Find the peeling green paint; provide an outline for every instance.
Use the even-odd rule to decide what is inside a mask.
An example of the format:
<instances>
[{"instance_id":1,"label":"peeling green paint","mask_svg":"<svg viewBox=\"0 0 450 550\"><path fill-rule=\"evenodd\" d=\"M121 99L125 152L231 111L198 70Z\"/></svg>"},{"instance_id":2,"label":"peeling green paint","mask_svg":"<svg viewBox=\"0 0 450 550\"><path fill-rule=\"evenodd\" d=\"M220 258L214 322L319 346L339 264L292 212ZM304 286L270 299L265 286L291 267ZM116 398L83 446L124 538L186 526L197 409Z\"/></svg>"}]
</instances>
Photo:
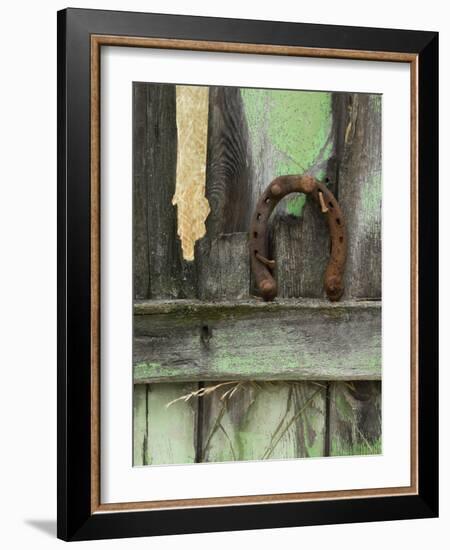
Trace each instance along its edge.
<instances>
[{"instance_id":1,"label":"peeling green paint","mask_svg":"<svg viewBox=\"0 0 450 550\"><path fill-rule=\"evenodd\" d=\"M362 185L361 196L361 208L364 220L364 225L370 227L376 222L379 222L381 217L381 190L382 182L381 173L375 173Z\"/></svg>"},{"instance_id":2,"label":"peeling green paint","mask_svg":"<svg viewBox=\"0 0 450 550\"><path fill-rule=\"evenodd\" d=\"M314 92L252 89L242 88L241 92L249 133L251 151L254 165L267 164L261 170L263 176L270 181L279 175L310 173L322 179L325 174L324 164L331 154L334 146L332 138L331 93L325 92ZM305 200L297 197L288 197L284 202L287 213L297 217L301 216Z\"/></svg>"},{"instance_id":3,"label":"peeling green paint","mask_svg":"<svg viewBox=\"0 0 450 550\"><path fill-rule=\"evenodd\" d=\"M370 106L374 112L379 113L383 112L382 111L382 95L373 94L369 96L369 102Z\"/></svg>"},{"instance_id":4,"label":"peeling green paint","mask_svg":"<svg viewBox=\"0 0 450 550\"><path fill-rule=\"evenodd\" d=\"M209 355L207 372L195 365L183 365L181 371L179 365L166 365L162 362L140 362L134 366L134 379L135 383L153 380L157 381L182 378L191 380L250 379L259 379L270 378L270 372L276 373L278 378L282 377L295 380L322 379L339 380L353 377L347 368L350 363L354 372L353 379L379 379L381 374L380 367L380 355L378 351L355 350L353 353L334 358L327 354L308 357L305 353L301 354L296 350L288 350L281 354L279 347L271 351L265 347L258 353L249 354L227 351L225 345L219 350ZM318 369L318 365L325 365L321 373Z\"/></svg>"},{"instance_id":5,"label":"peeling green paint","mask_svg":"<svg viewBox=\"0 0 450 550\"><path fill-rule=\"evenodd\" d=\"M287 213L295 217L300 217L302 213L304 205L306 201L306 197L303 193L293 197L287 202L286 207Z\"/></svg>"},{"instance_id":6,"label":"peeling green paint","mask_svg":"<svg viewBox=\"0 0 450 550\"><path fill-rule=\"evenodd\" d=\"M311 169L327 142L330 133L332 121L331 114L331 94L327 92L311 92L247 89L241 89L242 96L254 155L256 159L262 147L263 140L267 139L271 142L277 155L275 162L275 176L286 174L302 173ZM262 127L266 132L261 132Z\"/></svg>"},{"instance_id":7,"label":"peeling green paint","mask_svg":"<svg viewBox=\"0 0 450 550\"><path fill-rule=\"evenodd\" d=\"M172 464L193 463L195 458L194 432L195 428L195 411L191 403L180 401L166 407L171 401L197 388L196 384L163 384L148 385L147 408L147 437L149 442L144 459L144 464Z\"/></svg>"}]
</instances>

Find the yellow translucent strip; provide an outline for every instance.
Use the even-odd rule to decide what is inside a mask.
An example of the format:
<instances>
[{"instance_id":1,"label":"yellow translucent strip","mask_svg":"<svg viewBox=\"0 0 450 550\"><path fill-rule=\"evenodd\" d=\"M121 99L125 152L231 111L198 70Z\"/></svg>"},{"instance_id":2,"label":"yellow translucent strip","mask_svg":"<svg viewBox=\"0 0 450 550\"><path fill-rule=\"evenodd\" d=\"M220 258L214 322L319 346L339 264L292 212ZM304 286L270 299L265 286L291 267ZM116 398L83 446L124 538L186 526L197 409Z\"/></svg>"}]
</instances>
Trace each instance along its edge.
<instances>
[{"instance_id":1,"label":"yellow translucent strip","mask_svg":"<svg viewBox=\"0 0 450 550\"><path fill-rule=\"evenodd\" d=\"M195 86L176 86L177 153L176 188L172 203L177 206L178 234L181 240L183 255L184 259L190 261L194 260L194 247L196 241L204 236L206 231L205 221L210 211L209 203L205 196L206 163L207 145L208 117L209 87Z\"/></svg>"}]
</instances>

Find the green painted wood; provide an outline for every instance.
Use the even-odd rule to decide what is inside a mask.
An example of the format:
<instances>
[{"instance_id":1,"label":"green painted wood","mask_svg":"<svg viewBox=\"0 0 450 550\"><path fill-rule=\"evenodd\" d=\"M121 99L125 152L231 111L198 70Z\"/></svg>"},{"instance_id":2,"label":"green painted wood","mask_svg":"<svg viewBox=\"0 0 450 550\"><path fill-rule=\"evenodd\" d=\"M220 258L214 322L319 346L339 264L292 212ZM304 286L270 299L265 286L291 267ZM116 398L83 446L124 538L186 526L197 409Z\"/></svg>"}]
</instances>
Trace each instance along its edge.
<instances>
[{"instance_id":1,"label":"green painted wood","mask_svg":"<svg viewBox=\"0 0 450 550\"><path fill-rule=\"evenodd\" d=\"M344 364L339 362L347 355L337 327L355 322L354 310L337 319L329 326L329 314L326 310L329 303L325 302L325 310L311 323L304 311L289 323L284 315L280 315L279 357L285 367L290 360L298 365L295 371L298 376L288 376L285 371L285 378L314 380L307 382L280 384L273 395L262 395L257 410L259 414L252 420L271 436L261 457L267 459L321 456L327 453L326 414L327 379L343 375ZM275 211L270 224L269 249L275 262L275 275L277 282L279 298L292 303L292 299L301 297L322 298L324 294L322 280L329 253L329 237L325 222L315 205L302 195L285 197L284 202ZM272 106L269 112L271 142L283 153L284 158L277 167L277 175L308 172L317 177L332 176L334 141L334 136L331 112L331 94L279 92L270 102ZM279 415L274 410L269 416L270 422L265 414L265 402L276 404L278 408L287 411L274 427L273 422ZM333 374L323 372L324 365L336 367ZM322 353L326 350L330 352L325 358ZM308 371L302 377L299 370ZM357 336L350 346L358 341ZM310 368L305 367L310 360ZM319 385L317 380L325 380ZM316 356L313 349L319 352Z\"/></svg>"},{"instance_id":2,"label":"green painted wood","mask_svg":"<svg viewBox=\"0 0 450 550\"><path fill-rule=\"evenodd\" d=\"M143 463L147 465L166 464L179 464L195 462L196 452L196 426L197 404L195 400L190 402L178 401L168 406L173 401L198 389L198 385L190 383L184 384L172 383L168 384L147 384L148 393L147 398L148 403L147 414L147 431L148 443Z\"/></svg>"},{"instance_id":3,"label":"green painted wood","mask_svg":"<svg viewBox=\"0 0 450 550\"><path fill-rule=\"evenodd\" d=\"M250 161L255 178L252 184L253 192L252 211L262 192L275 177L287 174L299 174L307 172L321 179L335 180L334 144L335 136L332 113L332 94L327 92L304 92L280 90L241 89L244 106L244 111L249 129ZM291 194L282 200L275 210L270 223L271 237L269 245L272 251L272 257L289 258L290 262L278 261L275 272L279 285L279 296L292 297L306 296L311 297L322 296L322 289L320 284L328 255L328 231L320 215L316 213L317 206L309 203L303 194ZM256 285L252 282L252 292L257 293Z\"/></svg>"},{"instance_id":4,"label":"green painted wood","mask_svg":"<svg viewBox=\"0 0 450 550\"><path fill-rule=\"evenodd\" d=\"M144 465L146 458L148 441L147 440L147 385L145 384L134 385L133 406L133 466L140 466Z\"/></svg>"},{"instance_id":5,"label":"green painted wood","mask_svg":"<svg viewBox=\"0 0 450 550\"><path fill-rule=\"evenodd\" d=\"M378 454L382 453L382 423L381 400L381 382L346 382L344 383L335 383L330 385L330 420L329 441L330 455L335 456Z\"/></svg>"},{"instance_id":6,"label":"green painted wood","mask_svg":"<svg viewBox=\"0 0 450 550\"><path fill-rule=\"evenodd\" d=\"M380 300L381 296L381 169L382 165L381 134L381 96L361 94L341 94L335 99L342 109L337 140L339 157L338 182L338 198L346 219L348 234L348 257L345 276L345 298L351 298ZM355 383L330 383L329 447L331 455L381 454L381 383L377 382Z\"/></svg>"},{"instance_id":7,"label":"green painted wood","mask_svg":"<svg viewBox=\"0 0 450 550\"><path fill-rule=\"evenodd\" d=\"M346 220L348 235L348 254L345 277L345 298L372 299L381 299L381 190L382 150L381 132L382 100L380 95L356 94L347 94L344 98L344 121L341 132L343 132L338 180L338 199Z\"/></svg>"},{"instance_id":8,"label":"green painted wood","mask_svg":"<svg viewBox=\"0 0 450 550\"><path fill-rule=\"evenodd\" d=\"M240 89L231 87L218 87L210 86L206 181L206 194L211 210L206 222L207 236L210 240L225 234L247 231L252 211L252 189L255 179L254 169L251 160L248 142L248 129Z\"/></svg>"},{"instance_id":9,"label":"green painted wood","mask_svg":"<svg viewBox=\"0 0 450 550\"><path fill-rule=\"evenodd\" d=\"M271 303L248 301L211 302L189 301L156 303L151 301L138 306L140 313L135 315L134 378L136 383L159 381L250 379L261 380L318 380L379 379L381 375L380 308L377 303L369 302L337 303L295 300Z\"/></svg>"},{"instance_id":10,"label":"green painted wood","mask_svg":"<svg viewBox=\"0 0 450 550\"><path fill-rule=\"evenodd\" d=\"M243 101L245 116L248 125L251 160L255 177L253 188L254 204L267 185L277 176L288 174L299 174L308 172L317 177L324 177L327 163L333 149L332 116L332 95L327 92L307 92L283 90L267 90L246 88L240 90ZM299 216L305 197L287 197L283 203L287 211ZM281 204L278 208L284 209Z\"/></svg>"},{"instance_id":11,"label":"green painted wood","mask_svg":"<svg viewBox=\"0 0 450 550\"><path fill-rule=\"evenodd\" d=\"M323 456L325 441L325 386L312 383L273 382L244 382L222 386L204 398L204 422L202 460L206 462L214 461L275 459ZM206 387L215 387L211 383Z\"/></svg>"},{"instance_id":12,"label":"green painted wood","mask_svg":"<svg viewBox=\"0 0 450 550\"><path fill-rule=\"evenodd\" d=\"M330 244L329 231L326 220L310 196L303 201L301 208L295 207L296 200L300 201L304 196L300 196L282 208L275 211L270 224L270 234L269 245L271 252L271 257L276 258L275 274L280 296L291 297L326 298L323 286L323 276L329 260ZM332 192L336 192L337 166L335 154L336 150L336 136L335 125L333 121L331 133L328 138L326 151L330 156L321 160L318 164L309 171L322 179Z\"/></svg>"},{"instance_id":13,"label":"green painted wood","mask_svg":"<svg viewBox=\"0 0 450 550\"><path fill-rule=\"evenodd\" d=\"M177 210L172 204L176 180L177 137L176 116L176 94L174 85L139 83L133 83L133 259L134 299L183 298L196 296L196 265L183 260L180 240L177 235ZM184 463L193 462L195 458L196 403L192 404L180 402L166 410L165 404L188 391L198 388L197 384L175 384L169 385L162 384L138 385L134 387L134 410L133 414L134 430L134 465Z\"/></svg>"}]
</instances>

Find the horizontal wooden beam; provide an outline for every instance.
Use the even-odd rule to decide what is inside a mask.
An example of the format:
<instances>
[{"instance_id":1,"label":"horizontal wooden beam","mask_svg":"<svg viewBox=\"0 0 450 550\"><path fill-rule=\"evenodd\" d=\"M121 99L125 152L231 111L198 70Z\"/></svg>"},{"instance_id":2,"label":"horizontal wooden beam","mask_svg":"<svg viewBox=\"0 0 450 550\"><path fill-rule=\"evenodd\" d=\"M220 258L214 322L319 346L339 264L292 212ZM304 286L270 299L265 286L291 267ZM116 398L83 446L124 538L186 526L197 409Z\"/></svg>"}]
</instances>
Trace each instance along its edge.
<instances>
[{"instance_id":1,"label":"horizontal wooden beam","mask_svg":"<svg viewBox=\"0 0 450 550\"><path fill-rule=\"evenodd\" d=\"M148 301L137 302L134 307L134 334L133 359L135 383L232 380L381 380L381 302L371 301L332 303L319 300L289 300L267 303L258 300L221 302L204 302L197 300Z\"/></svg>"}]
</instances>

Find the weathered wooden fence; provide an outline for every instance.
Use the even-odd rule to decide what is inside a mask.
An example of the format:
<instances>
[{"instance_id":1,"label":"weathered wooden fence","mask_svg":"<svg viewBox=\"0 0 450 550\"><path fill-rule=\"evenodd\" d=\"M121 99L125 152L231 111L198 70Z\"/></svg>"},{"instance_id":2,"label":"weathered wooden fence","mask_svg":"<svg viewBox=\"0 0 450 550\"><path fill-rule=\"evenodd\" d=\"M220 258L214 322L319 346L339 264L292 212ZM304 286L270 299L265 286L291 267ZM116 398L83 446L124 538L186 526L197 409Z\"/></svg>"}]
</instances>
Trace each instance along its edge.
<instances>
[{"instance_id":1,"label":"weathered wooden fence","mask_svg":"<svg viewBox=\"0 0 450 550\"><path fill-rule=\"evenodd\" d=\"M273 91L210 87L207 142L206 193L211 211L206 221L206 235L195 244L195 261L185 261L177 233L177 210L172 204L176 181L177 148L176 85L135 83L133 96L134 128L134 465L381 453L381 97L361 94ZM342 302L333 304L325 299L321 281L329 253L329 236L318 207L300 195L286 197L271 219L271 244L280 296L274 303L264 303L256 297L248 261L247 234L250 217L259 194L274 177L284 174L299 174L307 171L327 183L338 199L347 221L349 242L345 295ZM178 398L201 390L206 395L183 400Z\"/></svg>"}]
</instances>

